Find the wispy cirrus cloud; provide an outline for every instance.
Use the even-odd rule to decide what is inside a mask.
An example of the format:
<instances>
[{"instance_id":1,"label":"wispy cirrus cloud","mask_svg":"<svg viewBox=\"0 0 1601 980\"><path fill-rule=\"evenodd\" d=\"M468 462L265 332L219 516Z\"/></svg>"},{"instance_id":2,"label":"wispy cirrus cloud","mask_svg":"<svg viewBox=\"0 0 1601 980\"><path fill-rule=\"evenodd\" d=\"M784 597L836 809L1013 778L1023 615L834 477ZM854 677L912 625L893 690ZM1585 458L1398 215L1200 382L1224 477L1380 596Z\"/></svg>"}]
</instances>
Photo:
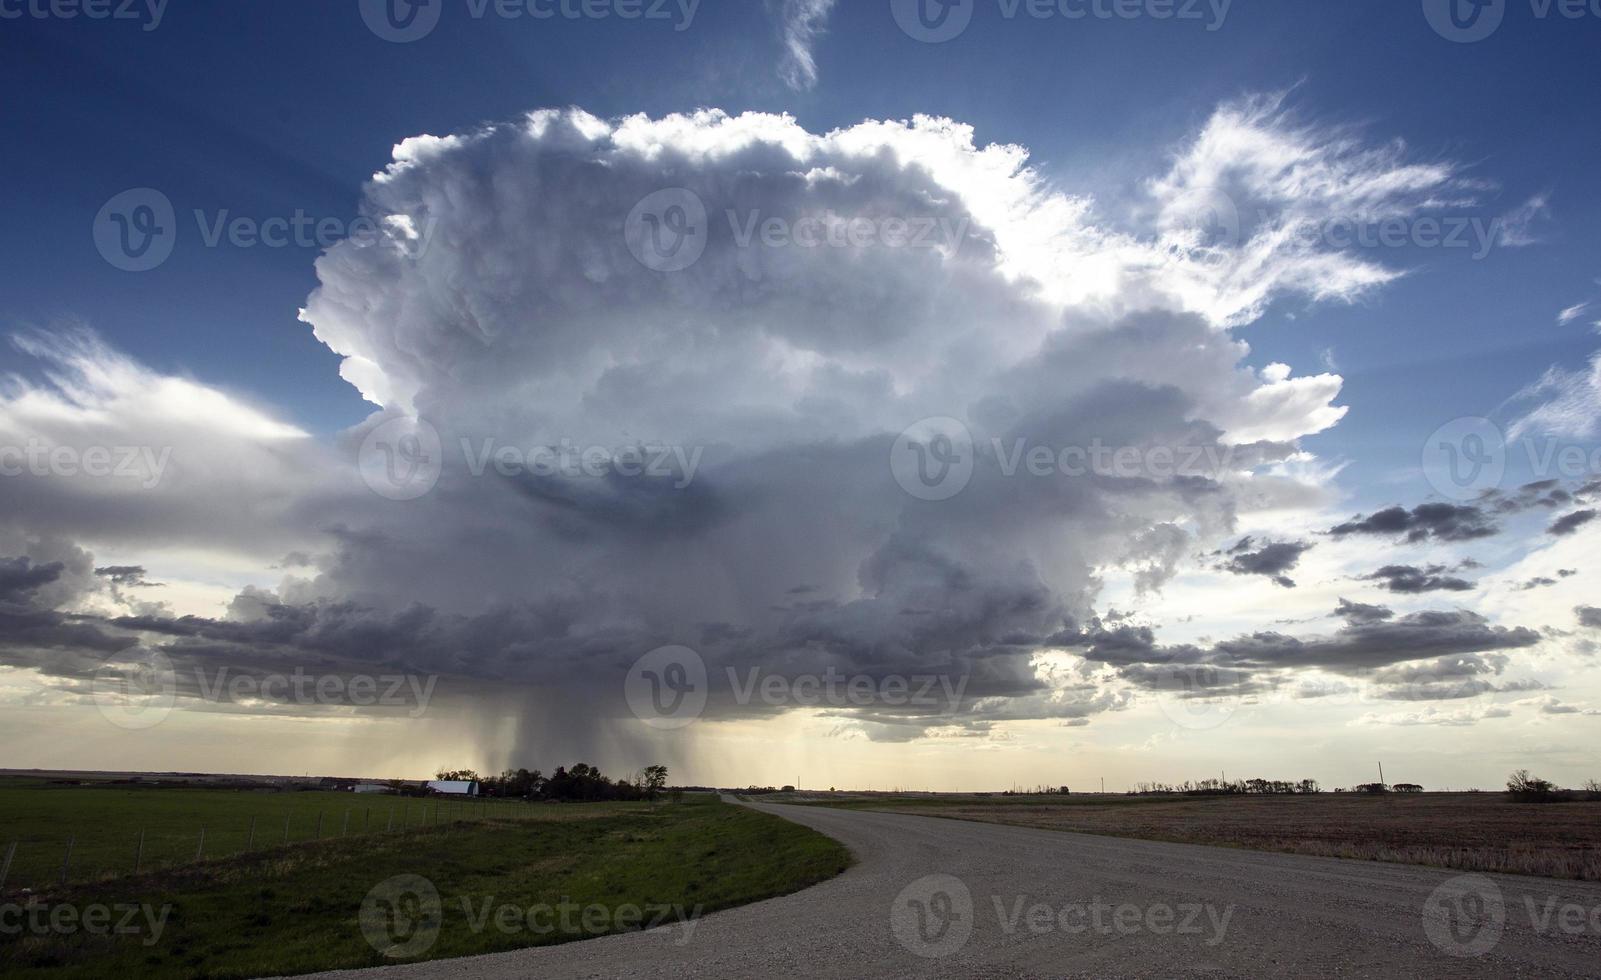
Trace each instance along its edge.
<instances>
[{"instance_id":1,"label":"wispy cirrus cloud","mask_svg":"<svg viewBox=\"0 0 1601 980\"><path fill-rule=\"evenodd\" d=\"M818 81L818 72L813 49L825 30L827 19L838 0L768 0L770 9L776 4L780 35L785 54L779 64L779 75L791 89L802 91L814 88Z\"/></svg>"},{"instance_id":2,"label":"wispy cirrus cloud","mask_svg":"<svg viewBox=\"0 0 1601 980\"><path fill-rule=\"evenodd\" d=\"M1563 310L1558 314L1557 321L1558 325L1567 325L1584 315L1591 307L1591 302L1581 302Z\"/></svg>"},{"instance_id":3,"label":"wispy cirrus cloud","mask_svg":"<svg viewBox=\"0 0 1601 980\"><path fill-rule=\"evenodd\" d=\"M1217 322L1234 324L1256 319L1276 292L1299 292L1324 301L1351 302L1406 273L1350 249L1334 248L1322 233L1334 223L1363 225L1476 206L1486 183L1466 176L1461 165L1449 160L1416 160L1401 141L1373 145L1348 127L1299 123L1287 108L1288 92L1234 101L1217 109L1199 134L1176 152L1170 172L1148 184L1163 242L1173 253L1195 259L1208 270L1205 296L1194 299Z\"/></svg>"},{"instance_id":4,"label":"wispy cirrus cloud","mask_svg":"<svg viewBox=\"0 0 1601 980\"><path fill-rule=\"evenodd\" d=\"M1519 248L1539 244L1541 240L1534 229L1537 224L1550 216L1549 195L1541 193L1499 218L1499 244L1505 247Z\"/></svg>"},{"instance_id":5,"label":"wispy cirrus cloud","mask_svg":"<svg viewBox=\"0 0 1601 980\"><path fill-rule=\"evenodd\" d=\"M1508 429L1508 437L1517 439L1533 431L1574 438L1587 438L1601 432L1601 353L1592 357L1587 369L1569 370L1554 365L1538 381L1519 392L1512 400L1513 404L1530 404Z\"/></svg>"}]
</instances>

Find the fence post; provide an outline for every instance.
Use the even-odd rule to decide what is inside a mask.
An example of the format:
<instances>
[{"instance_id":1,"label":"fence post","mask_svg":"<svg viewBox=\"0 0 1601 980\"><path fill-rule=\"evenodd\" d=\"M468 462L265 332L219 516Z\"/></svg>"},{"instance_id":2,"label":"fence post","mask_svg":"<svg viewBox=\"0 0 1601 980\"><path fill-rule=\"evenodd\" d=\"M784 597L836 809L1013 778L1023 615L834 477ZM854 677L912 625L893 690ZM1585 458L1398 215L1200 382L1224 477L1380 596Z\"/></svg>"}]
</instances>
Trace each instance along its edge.
<instances>
[{"instance_id":1,"label":"fence post","mask_svg":"<svg viewBox=\"0 0 1601 980\"><path fill-rule=\"evenodd\" d=\"M249 851L253 845L253 841L257 822L257 817L253 814L251 821L247 837L247 842L245 850Z\"/></svg>"},{"instance_id":2,"label":"fence post","mask_svg":"<svg viewBox=\"0 0 1601 980\"><path fill-rule=\"evenodd\" d=\"M324 813L319 810L316 828L315 837L316 841L321 839L324 817Z\"/></svg>"},{"instance_id":3,"label":"fence post","mask_svg":"<svg viewBox=\"0 0 1601 980\"><path fill-rule=\"evenodd\" d=\"M392 806L388 814L388 822L386 827L386 831L393 831L393 823L394 809Z\"/></svg>"},{"instance_id":4,"label":"fence post","mask_svg":"<svg viewBox=\"0 0 1601 980\"><path fill-rule=\"evenodd\" d=\"M341 837L348 836L349 819L350 815L350 810L346 809L344 815L341 833Z\"/></svg>"},{"instance_id":5,"label":"fence post","mask_svg":"<svg viewBox=\"0 0 1601 980\"><path fill-rule=\"evenodd\" d=\"M286 814L284 824L284 844L287 845L290 841L290 816Z\"/></svg>"},{"instance_id":6,"label":"fence post","mask_svg":"<svg viewBox=\"0 0 1601 980\"><path fill-rule=\"evenodd\" d=\"M13 841L7 849L3 862L0 862L0 890L3 890L4 884L9 872L16 851L18 847L18 841Z\"/></svg>"},{"instance_id":7,"label":"fence post","mask_svg":"<svg viewBox=\"0 0 1601 980\"><path fill-rule=\"evenodd\" d=\"M136 848L136 854L134 864L134 873L137 875L140 871L146 831L141 827Z\"/></svg>"},{"instance_id":8,"label":"fence post","mask_svg":"<svg viewBox=\"0 0 1601 980\"><path fill-rule=\"evenodd\" d=\"M75 841L75 837L69 836L65 852L60 879L60 884L65 885L68 879L71 855Z\"/></svg>"},{"instance_id":9,"label":"fence post","mask_svg":"<svg viewBox=\"0 0 1601 980\"><path fill-rule=\"evenodd\" d=\"M203 856L203 850L205 838L205 831L203 825L199 831L199 840L195 857L196 862L202 861Z\"/></svg>"}]
</instances>

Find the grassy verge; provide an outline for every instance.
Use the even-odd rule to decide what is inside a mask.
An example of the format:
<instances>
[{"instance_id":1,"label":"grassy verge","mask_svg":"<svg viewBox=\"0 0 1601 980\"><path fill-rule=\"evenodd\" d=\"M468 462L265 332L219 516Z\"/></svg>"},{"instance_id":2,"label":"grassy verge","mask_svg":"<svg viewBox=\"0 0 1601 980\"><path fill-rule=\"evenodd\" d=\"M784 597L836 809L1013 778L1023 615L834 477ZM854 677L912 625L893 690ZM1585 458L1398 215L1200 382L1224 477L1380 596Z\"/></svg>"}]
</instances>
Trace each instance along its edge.
<instances>
[{"instance_id":1,"label":"grassy verge","mask_svg":"<svg viewBox=\"0 0 1601 980\"><path fill-rule=\"evenodd\" d=\"M968 794L797 799L793 802L899 812L1081 833L1481 871L1601 881L1601 802L1583 801L1532 804L1515 802L1498 793L1326 794L1304 796L1040 796L984 797Z\"/></svg>"},{"instance_id":2,"label":"grassy verge","mask_svg":"<svg viewBox=\"0 0 1601 980\"><path fill-rule=\"evenodd\" d=\"M548 819L495 820L265 849L147 875L73 884L30 897L36 907L19 932L0 933L0 973L71 977L154 976L227 978L296 973L483 953L570 941L678 921L802 888L837 874L849 864L849 852L832 840L794 824L710 797L692 797L680 804L530 806L553 815ZM88 928L90 909L109 908L110 927ZM119 922L138 931L117 935ZM58 930L57 920L76 923Z\"/></svg>"},{"instance_id":3,"label":"grassy verge","mask_svg":"<svg viewBox=\"0 0 1601 980\"><path fill-rule=\"evenodd\" d=\"M23 887L38 890L59 885L65 868L68 882L92 881L145 871L234 856L283 845L424 827L449 821L538 816L540 810L512 802L421 799L315 791L276 792L222 789L82 786L16 778L0 780L0 860L14 842L17 848L3 886L10 892Z\"/></svg>"}]
</instances>

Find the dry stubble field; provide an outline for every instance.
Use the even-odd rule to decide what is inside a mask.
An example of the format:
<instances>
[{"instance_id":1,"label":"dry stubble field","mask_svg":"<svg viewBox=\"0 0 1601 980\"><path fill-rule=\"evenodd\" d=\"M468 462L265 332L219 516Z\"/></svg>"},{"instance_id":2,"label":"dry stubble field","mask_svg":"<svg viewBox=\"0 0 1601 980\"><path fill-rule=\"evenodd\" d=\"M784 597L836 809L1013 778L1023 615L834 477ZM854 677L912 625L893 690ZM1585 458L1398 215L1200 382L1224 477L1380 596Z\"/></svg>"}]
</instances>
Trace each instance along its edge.
<instances>
[{"instance_id":1,"label":"dry stubble field","mask_svg":"<svg viewBox=\"0 0 1601 980\"><path fill-rule=\"evenodd\" d=\"M1306 796L1154 797L1123 796L1021 797L982 797L974 795L852 797L819 803L1086 833L1435 866L1456 869L1601 881L1601 801L1517 804L1498 793L1439 793L1377 796L1326 793Z\"/></svg>"}]
</instances>

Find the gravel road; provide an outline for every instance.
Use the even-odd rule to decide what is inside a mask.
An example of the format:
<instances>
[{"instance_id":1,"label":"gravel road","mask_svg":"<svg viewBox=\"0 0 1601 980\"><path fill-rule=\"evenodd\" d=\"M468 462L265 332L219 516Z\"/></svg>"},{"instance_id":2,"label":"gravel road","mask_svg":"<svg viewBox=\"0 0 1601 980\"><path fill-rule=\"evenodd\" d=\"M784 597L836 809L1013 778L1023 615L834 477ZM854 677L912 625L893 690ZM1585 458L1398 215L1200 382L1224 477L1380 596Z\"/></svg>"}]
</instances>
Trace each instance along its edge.
<instances>
[{"instance_id":1,"label":"gravel road","mask_svg":"<svg viewBox=\"0 0 1601 980\"><path fill-rule=\"evenodd\" d=\"M859 862L845 874L802 892L711 915L693 924L502 954L330 974L339 978L380 972L390 980L434 978L837 978L898 977L987 978L1167 976L1532 977L1601 976L1601 885L1499 875L1460 875L1422 868L1111 838L895 814L760 804L756 808L816 829L849 845Z\"/></svg>"}]
</instances>

